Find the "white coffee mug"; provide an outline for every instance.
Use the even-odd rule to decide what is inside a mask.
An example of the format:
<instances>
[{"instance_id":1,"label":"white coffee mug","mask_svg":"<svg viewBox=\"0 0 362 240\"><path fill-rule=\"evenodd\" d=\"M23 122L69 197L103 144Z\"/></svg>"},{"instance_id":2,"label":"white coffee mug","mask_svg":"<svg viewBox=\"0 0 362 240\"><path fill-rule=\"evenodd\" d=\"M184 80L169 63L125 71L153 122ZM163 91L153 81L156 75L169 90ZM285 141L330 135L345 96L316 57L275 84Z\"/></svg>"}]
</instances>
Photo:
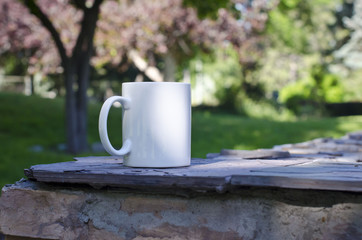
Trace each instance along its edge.
<instances>
[{"instance_id":1,"label":"white coffee mug","mask_svg":"<svg viewBox=\"0 0 362 240\"><path fill-rule=\"evenodd\" d=\"M152 167L156 168L177 167L186 166L190 165L191 151L191 101L190 84L186 83L164 82L132 82L132 83L122 83L122 96L114 96L107 99L102 107L99 118L99 132L101 141L106 151L110 154L116 156L123 156L125 165L132 167ZM122 126L123 144L120 150L114 149L109 140L107 130L107 120L109 111L114 102L121 102L123 113Z\"/></svg>"}]
</instances>

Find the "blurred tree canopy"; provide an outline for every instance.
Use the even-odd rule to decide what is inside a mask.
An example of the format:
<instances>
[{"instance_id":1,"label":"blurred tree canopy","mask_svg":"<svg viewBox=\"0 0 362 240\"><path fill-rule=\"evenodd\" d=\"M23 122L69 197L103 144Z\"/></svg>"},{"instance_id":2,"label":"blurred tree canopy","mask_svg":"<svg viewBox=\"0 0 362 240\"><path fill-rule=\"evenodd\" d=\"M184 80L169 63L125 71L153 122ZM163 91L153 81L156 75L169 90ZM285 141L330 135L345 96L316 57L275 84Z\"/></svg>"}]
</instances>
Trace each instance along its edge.
<instances>
[{"instance_id":1,"label":"blurred tree canopy","mask_svg":"<svg viewBox=\"0 0 362 240\"><path fill-rule=\"evenodd\" d=\"M269 37L269 46L267 56L262 63L264 67L261 72L260 78L268 92L279 92L279 101L287 106L295 112L304 112L295 109L302 109L304 105L308 112L312 113L314 109L322 108L325 102L335 102L342 101L346 93L342 80L342 76L338 66L338 62L335 56L335 52L348 40L350 32L344 23L343 19L351 17L354 3L348 0L342 1L337 0L333 1L321 0L311 1L289 0L281 0L277 7L269 13L269 20L267 23L266 33Z\"/></svg>"},{"instance_id":2,"label":"blurred tree canopy","mask_svg":"<svg viewBox=\"0 0 362 240\"><path fill-rule=\"evenodd\" d=\"M242 0L193 2L185 0L160 0L110 1L96 0L21 0L17 1L3 0L0 3L0 53L19 52L25 49L29 74L39 71L50 73L55 72L62 74L66 93L67 150L74 153L84 151L87 147L87 91L89 83L90 63L98 70L107 65L112 65L116 68L125 68L131 64L153 81L173 80L175 65L194 56L200 51L206 52L229 43L238 53L240 63L254 67L255 57L261 53L260 34L264 29L268 11L275 5L267 0L242 1ZM164 73L157 68L157 58L164 59ZM197 16L206 17L201 19Z\"/></svg>"},{"instance_id":3,"label":"blurred tree canopy","mask_svg":"<svg viewBox=\"0 0 362 240\"><path fill-rule=\"evenodd\" d=\"M296 113L307 112L309 107L318 107L325 102L336 102L344 100L345 92L340 75L340 63L350 69L361 68L361 0L352 1L348 0L213 0L201 1L179 0L23 0L0 0L0 65L4 65L7 71L14 70L22 71L21 74L33 74L38 72L62 75L63 85L66 95L67 150L74 153L84 151L87 147L87 107L89 84L92 73L101 79L108 74L118 75L132 70L132 80L163 81L175 81L176 77L194 68L197 81L212 77L218 104L233 110L245 105L266 100L266 105L283 103ZM204 65L199 64L200 59Z\"/></svg>"}]
</instances>

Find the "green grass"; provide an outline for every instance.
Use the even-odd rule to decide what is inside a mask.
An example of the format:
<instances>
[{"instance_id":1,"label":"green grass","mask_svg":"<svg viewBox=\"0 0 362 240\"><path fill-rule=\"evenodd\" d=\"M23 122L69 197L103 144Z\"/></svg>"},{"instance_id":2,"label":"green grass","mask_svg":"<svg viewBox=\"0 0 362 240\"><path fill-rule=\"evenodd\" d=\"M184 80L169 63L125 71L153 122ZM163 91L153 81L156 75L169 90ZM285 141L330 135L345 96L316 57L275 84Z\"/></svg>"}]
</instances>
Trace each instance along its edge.
<instances>
[{"instance_id":1,"label":"green grass","mask_svg":"<svg viewBox=\"0 0 362 240\"><path fill-rule=\"evenodd\" d=\"M0 187L8 183L12 183L24 176L23 169L36 164L49 163L72 160L73 156L57 150L56 146L65 142L64 113L64 102L61 98L52 100L6 93L0 93ZM278 121L247 118L235 115L216 113L211 113L207 111L193 111L192 120L192 157L202 157L211 152L219 152L222 148L245 149L268 148L278 144L291 143L304 141L319 137L339 137L348 132L362 129L362 116L292 121ZM109 132L112 143L118 148L121 144L121 129L120 125L121 117L121 110L112 108L109 118L109 128L113 130ZM98 116L101 104L89 104L89 143L99 142L98 131ZM36 144L45 147L43 152L34 152L29 149ZM86 153L82 155L95 155L92 153Z\"/></svg>"}]
</instances>

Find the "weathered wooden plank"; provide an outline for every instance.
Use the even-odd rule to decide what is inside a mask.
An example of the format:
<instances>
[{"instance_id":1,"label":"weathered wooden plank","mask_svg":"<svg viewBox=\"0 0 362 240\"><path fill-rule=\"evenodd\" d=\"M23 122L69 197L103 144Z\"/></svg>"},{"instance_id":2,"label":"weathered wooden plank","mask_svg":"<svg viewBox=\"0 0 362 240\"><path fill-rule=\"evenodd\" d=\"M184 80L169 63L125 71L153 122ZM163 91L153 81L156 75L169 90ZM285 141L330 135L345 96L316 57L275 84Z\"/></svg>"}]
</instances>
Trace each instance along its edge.
<instances>
[{"instance_id":1,"label":"weathered wooden plank","mask_svg":"<svg viewBox=\"0 0 362 240\"><path fill-rule=\"evenodd\" d=\"M276 175L244 175L234 176L231 180L231 186L242 186L275 187L281 188L300 189L328 190L341 191L362 192L362 182L360 178L358 181L355 179L348 179L344 178L340 179L337 178L333 179L329 179L324 176L316 177L311 176L307 177L302 176L298 177L290 175L291 176L284 176L280 174Z\"/></svg>"},{"instance_id":2,"label":"weathered wooden plank","mask_svg":"<svg viewBox=\"0 0 362 240\"><path fill-rule=\"evenodd\" d=\"M43 182L72 183L88 184L97 187L103 187L107 186L127 188L148 189L184 189L198 191L214 191L223 192L246 186L329 190L362 192L362 133L354 133L338 139L322 138L302 143L282 145L269 150L265 149L251 151L223 149L220 153L208 154L207 159L192 159L190 167L157 169L145 168L132 168L124 166L121 158L109 156L76 158L76 161L58 163L33 166L25 171L27 177Z\"/></svg>"},{"instance_id":3,"label":"weathered wooden plank","mask_svg":"<svg viewBox=\"0 0 362 240\"><path fill-rule=\"evenodd\" d=\"M285 158L290 157L290 156L289 152L285 151L277 151L268 149L248 150L240 150L226 149L222 149L220 153L221 156L234 156L239 157L245 159L266 159Z\"/></svg>"},{"instance_id":4,"label":"weathered wooden plank","mask_svg":"<svg viewBox=\"0 0 362 240\"><path fill-rule=\"evenodd\" d=\"M125 167L119 159L89 157L76 161L32 166L26 173L27 177L43 182L78 183L101 187L108 186L134 188L175 188L199 191L216 191L220 192L231 191L236 187L250 186L261 187L280 187L314 189L324 189L327 185L329 190L362 191L362 175L361 164L357 165L351 164L337 165L333 162L322 165L315 160L296 158L298 159L274 159L242 160L233 158L193 159L191 167L160 169L134 168ZM318 161L335 161L335 159L322 159ZM353 182L350 178L353 173ZM286 179L289 183L283 183Z\"/></svg>"},{"instance_id":5,"label":"weathered wooden plank","mask_svg":"<svg viewBox=\"0 0 362 240\"><path fill-rule=\"evenodd\" d=\"M37 172L33 173L33 177L39 181L46 182L77 183L88 184L92 186L104 187L105 186L136 188L165 188L186 189L198 191L207 190L220 192L231 191L235 187L251 186L258 187L274 187L304 189L312 189L350 191L362 192L362 181L360 172L354 173L354 177L351 173L346 172L341 177L341 173L331 175L330 173L310 172L308 174L304 172L271 172L255 171L245 172L238 175L231 175L217 176L210 174L202 176L179 176L171 174L167 175L153 174L148 175L130 174L108 174L96 172L62 172L52 172L54 173L44 172Z\"/></svg>"},{"instance_id":6,"label":"weathered wooden plank","mask_svg":"<svg viewBox=\"0 0 362 240\"><path fill-rule=\"evenodd\" d=\"M350 139L358 140L362 140L362 131L356 131L358 132L354 132L347 134L347 135L346 137Z\"/></svg>"}]
</instances>

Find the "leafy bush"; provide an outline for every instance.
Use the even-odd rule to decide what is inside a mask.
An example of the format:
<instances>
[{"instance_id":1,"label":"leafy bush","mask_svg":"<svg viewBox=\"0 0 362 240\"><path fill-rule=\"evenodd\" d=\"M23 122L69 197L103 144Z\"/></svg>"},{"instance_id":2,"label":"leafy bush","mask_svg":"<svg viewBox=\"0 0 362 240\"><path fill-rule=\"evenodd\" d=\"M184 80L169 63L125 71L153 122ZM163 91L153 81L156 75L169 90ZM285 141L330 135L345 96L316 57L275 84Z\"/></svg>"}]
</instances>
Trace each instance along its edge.
<instances>
[{"instance_id":1,"label":"leafy bush","mask_svg":"<svg viewBox=\"0 0 362 240\"><path fill-rule=\"evenodd\" d=\"M280 93L280 101L286 105L286 107L293 111L295 114L299 115L320 113L323 112L323 103L334 103L342 101L344 94L344 90L342 85L338 76L327 72L323 66L317 65L312 68L310 76L306 78L293 83L285 87Z\"/></svg>"},{"instance_id":2,"label":"leafy bush","mask_svg":"<svg viewBox=\"0 0 362 240\"><path fill-rule=\"evenodd\" d=\"M266 99L255 100L247 97L240 94L238 98L237 111L242 114L251 118L264 119L279 121L291 120L295 119L294 114L283 106L281 106L274 101Z\"/></svg>"}]
</instances>

